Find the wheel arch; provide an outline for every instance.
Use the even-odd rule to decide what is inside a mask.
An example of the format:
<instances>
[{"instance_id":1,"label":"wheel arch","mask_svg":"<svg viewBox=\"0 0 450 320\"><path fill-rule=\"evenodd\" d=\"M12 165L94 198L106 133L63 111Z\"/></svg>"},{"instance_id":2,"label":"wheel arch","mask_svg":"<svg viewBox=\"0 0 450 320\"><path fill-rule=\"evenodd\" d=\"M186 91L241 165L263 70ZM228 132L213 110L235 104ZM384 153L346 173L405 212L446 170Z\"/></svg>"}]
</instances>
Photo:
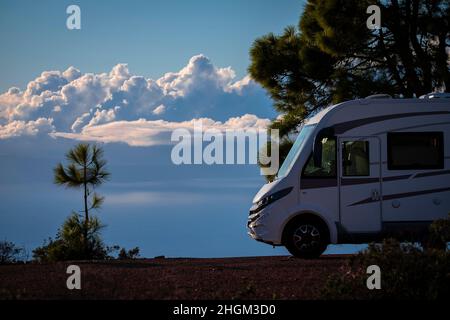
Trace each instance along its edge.
<instances>
[{"instance_id":1,"label":"wheel arch","mask_svg":"<svg viewBox=\"0 0 450 320\"><path fill-rule=\"evenodd\" d=\"M306 211L301 211L294 214L289 217L285 222L282 227L281 238L281 244L285 244L286 232L291 224L303 219L312 219L318 222L323 225L326 230L326 234L328 237L328 243L332 243L334 239L333 238L333 229L329 224L326 218L319 214L313 211L305 210Z\"/></svg>"}]
</instances>

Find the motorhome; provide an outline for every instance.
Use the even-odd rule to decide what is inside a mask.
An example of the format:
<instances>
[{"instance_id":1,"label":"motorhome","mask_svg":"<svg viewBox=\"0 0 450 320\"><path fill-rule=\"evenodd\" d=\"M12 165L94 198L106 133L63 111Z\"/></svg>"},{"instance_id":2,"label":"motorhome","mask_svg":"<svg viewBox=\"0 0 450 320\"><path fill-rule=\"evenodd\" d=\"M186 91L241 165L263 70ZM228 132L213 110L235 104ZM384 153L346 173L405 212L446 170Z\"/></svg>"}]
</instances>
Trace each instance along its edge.
<instances>
[{"instance_id":1,"label":"motorhome","mask_svg":"<svg viewBox=\"0 0 450 320\"><path fill-rule=\"evenodd\" d=\"M304 122L292 147L273 181L264 185L254 197L247 224L249 235L256 240L275 246L284 245L293 256L307 258L319 257L329 244L352 243L365 243L379 240L388 235L409 240L420 240L433 220L447 217L450 211L450 94L430 94L417 99L393 99L386 95L378 95L333 105L319 112Z\"/></svg>"}]
</instances>

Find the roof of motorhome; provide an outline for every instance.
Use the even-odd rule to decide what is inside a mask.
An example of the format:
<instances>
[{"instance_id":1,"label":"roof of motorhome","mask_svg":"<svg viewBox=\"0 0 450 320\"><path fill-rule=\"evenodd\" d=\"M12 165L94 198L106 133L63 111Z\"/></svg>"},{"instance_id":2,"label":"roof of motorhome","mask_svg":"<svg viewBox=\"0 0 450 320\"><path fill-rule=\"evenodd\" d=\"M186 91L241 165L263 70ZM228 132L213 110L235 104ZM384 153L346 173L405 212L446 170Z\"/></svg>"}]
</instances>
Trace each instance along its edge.
<instances>
[{"instance_id":1,"label":"roof of motorhome","mask_svg":"<svg viewBox=\"0 0 450 320\"><path fill-rule=\"evenodd\" d=\"M307 119L306 123L307 125L314 124L318 123L325 115L333 109L344 103L340 103L340 104L330 106L325 108L319 112Z\"/></svg>"},{"instance_id":2,"label":"roof of motorhome","mask_svg":"<svg viewBox=\"0 0 450 320\"><path fill-rule=\"evenodd\" d=\"M324 109L307 119L305 125L315 124L319 123L325 116L337 112L338 110L342 110L349 106L359 105L363 106L372 105L399 105L410 104L414 103L414 105L423 104L423 105L436 104L448 106L450 112L450 99L403 99L381 98L376 99L360 99L352 100L344 102L324 108ZM419 111L420 113L423 109L423 113L430 110L425 108L418 110L416 108L415 112ZM396 112L391 109L389 109L385 112L394 113ZM379 108L377 111L379 112Z\"/></svg>"}]
</instances>

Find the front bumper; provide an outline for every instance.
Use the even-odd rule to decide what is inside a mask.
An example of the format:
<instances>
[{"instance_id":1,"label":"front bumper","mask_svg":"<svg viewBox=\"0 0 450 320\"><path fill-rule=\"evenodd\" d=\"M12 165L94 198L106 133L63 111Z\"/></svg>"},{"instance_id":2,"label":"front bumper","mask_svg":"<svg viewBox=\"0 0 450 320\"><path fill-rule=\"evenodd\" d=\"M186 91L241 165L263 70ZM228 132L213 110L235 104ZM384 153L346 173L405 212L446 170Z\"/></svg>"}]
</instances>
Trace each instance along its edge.
<instances>
[{"instance_id":1,"label":"front bumper","mask_svg":"<svg viewBox=\"0 0 450 320\"><path fill-rule=\"evenodd\" d=\"M272 231L270 227L271 225L268 218L268 210L269 209L265 208L260 211L256 213L251 209L250 212L247 223L248 235L255 240L261 242L275 246L282 245L277 241L276 241Z\"/></svg>"}]
</instances>

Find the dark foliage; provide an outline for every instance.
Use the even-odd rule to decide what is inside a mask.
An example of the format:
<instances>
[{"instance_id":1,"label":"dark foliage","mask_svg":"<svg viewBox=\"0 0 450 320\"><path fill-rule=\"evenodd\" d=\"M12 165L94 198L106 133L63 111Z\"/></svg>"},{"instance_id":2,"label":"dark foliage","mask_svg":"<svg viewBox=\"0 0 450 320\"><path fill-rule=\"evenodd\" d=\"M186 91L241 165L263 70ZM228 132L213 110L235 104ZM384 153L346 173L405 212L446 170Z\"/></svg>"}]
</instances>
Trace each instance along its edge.
<instances>
[{"instance_id":1,"label":"dark foliage","mask_svg":"<svg viewBox=\"0 0 450 320\"><path fill-rule=\"evenodd\" d=\"M329 277L322 292L323 299L400 299L431 300L448 298L450 294L450 253L447 249L447 245L439 245L439 249L428 247L424 249L417 245L409 243L401 243L394 239L385 239L382 244L370 244L368 249L354 257L347 266L343 267L339 272ZM381 273L381 289L368 290L366 283L369 276L366 271L369 265L376 265L380 267ZM432 239L437 239L444 242L442 230L448 228L449 219L435 221L430 227L430 234Z\"/></svg>"},{"instance_id":2,"label":"dark foliage","mask_svg":"<svg viewBox=\"0 0 450 320\"><path fill-rule=\"evenodd\" d=\"M40 262L48 262L74 260L103 260L111 258L109 254L113 250L105 246L100 236L100 230L104 227L96 217L91 217L87 226L87 230L85 230L86 226L83 219L76 213L72 213L63 224L57 233L55 239L49 239L44 245L33 250L33 258ZM83 238L87 234L87 241Z\"/></svg>"},{"instance_id":3,"label":"dark foliage","mask_svg":"<svg viewBox=\"0 0 450 320\"><path fill-rule=\"evenodd\" d=\"M250 50L251 63L248 70L251 76L266 89L274 101L274 107L282 115L272 122L272 128L280 129L280 136L285 137L294 132L306 117L331 104L379 93L385 93L399 97L417 97L435 90L450 91L450 74L447 49L450 45L450 1L443 0L308 0L300 19L298 26L288 26L281 35L269 34L255 40ZM377 4L381 10L381 28L372 30L366 28L366 21L369 16L366 12L368 5ZM280 153L281 161L287 154Z\"/></svg>"},{"instance_id":4,"label":"dark foliage","mask_svg":"<svg viewBox=\"0 0 450 320\"><path fill-rule=\"evenodd\" d=\"M4 240L6 241L0 241L0 264L6 264L15 263L23 259L25 253L25 249L21 247L16 246L13 242L11 242Z\"/></svg>"},{"instance_id":5,"label":"dark foliage","mask_svg":"<svg viewBox=\"0 0 450 320\"><path fill-rule=\"evenodd\" d=\"M137 259L139 256L139 251L140 251L139 247L135 247L135 248L128 250L124 249L126 248L121 248L118 254L118 260L130 260Z\"/></svg>"}]
</instances>

